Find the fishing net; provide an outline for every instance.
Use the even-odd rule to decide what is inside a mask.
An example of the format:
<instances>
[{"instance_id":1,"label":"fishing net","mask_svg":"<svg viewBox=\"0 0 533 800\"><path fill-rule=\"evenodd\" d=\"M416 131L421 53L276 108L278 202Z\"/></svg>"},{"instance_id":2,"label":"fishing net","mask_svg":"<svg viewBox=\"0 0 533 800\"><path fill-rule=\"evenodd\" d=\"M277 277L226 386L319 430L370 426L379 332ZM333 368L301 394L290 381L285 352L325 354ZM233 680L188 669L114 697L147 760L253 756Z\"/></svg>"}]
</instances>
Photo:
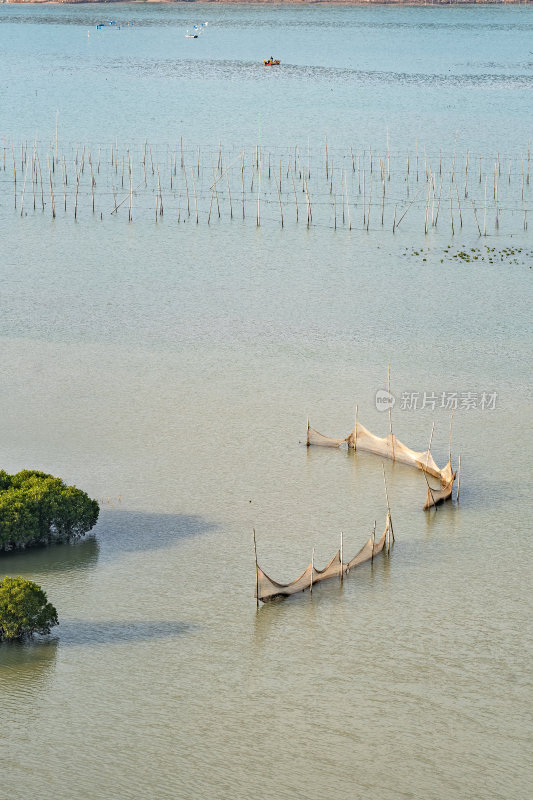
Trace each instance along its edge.
<instances>
[{"instance_id":1,"label":"fishing net","mask_svg":"<svg viewBox=\"0 0 533 800\"><path fill-rule=\"evenodd\" d=\"M342 562L340 549L322 570L318 570L312 561L300 576L288 584L282 584L271 579L257 564L257 584L255 596L263 602L271 601L277 598L286 597L309 589L315 584L333 577L338 577L365 562L382 552L392 532L392 526L389 513L387 515L386 526L378 542L372 534L359 552L348 562Z\"/></svg>"},{"instance_id":2,"label":"fishing net","mask_svg":"<svg viewBox=\"0 0 533 800\"><path fill-rule=\"evenodd\" d=\"M351 448L361 451L369 452L394 461L418 468L443 481L443 471L437 466L429 450L421 451L414 451L402 443L395 435L390 433L385 437L379 437L373 434L360 423L356 423L351 433L345 438L335 438L325 436L309 426L306 444L333 447L339 447L345 443Z\"/></svg>"},{"instance_id":3,"label":"fishing net","mask_svg":"<svg viewBox=\"0 0 533 800\"><path fill-rule=\"evenodd\" d=\"M433 488L428 485L426 500L423 510L427 510L438 505L452 497L453 485L457 474L455 473L452 468L450 460L441 472L441 486L438 488Z\"/></svg>"}]
</instances>

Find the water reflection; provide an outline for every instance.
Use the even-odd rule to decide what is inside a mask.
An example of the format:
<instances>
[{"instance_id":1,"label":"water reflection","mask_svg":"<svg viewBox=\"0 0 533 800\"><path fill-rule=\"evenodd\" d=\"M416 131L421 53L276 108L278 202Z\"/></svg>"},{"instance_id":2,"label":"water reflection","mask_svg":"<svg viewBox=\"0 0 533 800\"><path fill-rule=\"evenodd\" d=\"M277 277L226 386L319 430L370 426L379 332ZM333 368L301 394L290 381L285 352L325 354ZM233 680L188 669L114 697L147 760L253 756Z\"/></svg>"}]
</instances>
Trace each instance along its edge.
<instances>
[{"instance_id":1,"label":"water reflection","mask_svg":"<svg viewBox=\"0 0 533 800\"><path fill-rule=\"evenodd\" d=\"M312 595L309 590L284 598L261 604L255 615L254 637L256 644L260 646L265 643L270 633L272 626L276 625L276 631L279 632L279 626L293 625L295 616L301 624L304 619L306 625L312 626L319 605L349 603L357 593L362 592L367 595L377 581L386 582L390 579L391 569L390 561L394 548L393 542L390 554L384 552L375 557L374 562L367 562L355 568L345 575L342 583L337 577L314 585Z\"/></svg>"},{"instance_id":2,"label":"water reflection","mask_svg":"<svg viewBox=\"0 0 533 800\"><path fill-rule=\"evenodd\" d=\"M193 625L176 621L147 620L139 621L102 621L75 619L61 620L59 628L59 634L61 646L86 646L132 642L137 642L160 639L172 639L195 630Z\"/></svg>"},{"instance_id":3,"label":"water reflection","mask_svg":"<svg viewBox=\"0 0 533 800\"><path fill-rule=\"evenodd\" d=\"M0 577L7 575L32 575L36 573L43 575L51 573L94 569L98 561L100 547L95 535L90 535L84 539L71 544L54 545L21 551L2 553L0 557Z\"/></svg>"},{"instance_id":4,"label":"water reflection","mask_svg":"<svg viewBox=\"0 0 533 800\"><path fill-rule=\"evenodd\" d=\"M48 682L55 669L58 642L56 638L44 637L37 637L21 642L3 642L0 646L0 696L5 696L4 692L9 692L12 700L17 702L29 694L40 692Z\"/></svg>"},{"instance_id":5,"label":"water reflection","mask_svg":"<svg viewBox=\"0 0 533 800\"><path fill-rule=\"evenodd\" d=\"M103 509L100 514L100 519L95 530L101 547L101 556L103 560L119 557L124 554L162 549L172 547L177 541L215 530L216 526L200 517L193 515L151 513L116 509Z\"/></svg>"}]
</instances>

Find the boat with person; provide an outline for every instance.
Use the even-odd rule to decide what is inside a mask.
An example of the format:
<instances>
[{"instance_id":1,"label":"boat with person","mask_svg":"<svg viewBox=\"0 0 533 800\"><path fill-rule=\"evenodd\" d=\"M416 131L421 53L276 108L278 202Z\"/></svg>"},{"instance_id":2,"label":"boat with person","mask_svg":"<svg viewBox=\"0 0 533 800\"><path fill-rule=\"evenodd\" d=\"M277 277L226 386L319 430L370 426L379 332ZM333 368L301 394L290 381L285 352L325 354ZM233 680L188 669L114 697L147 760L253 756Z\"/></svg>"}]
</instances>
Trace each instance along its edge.
<instances>
[{"instance_id":1,"label":"boat with person","mask_svg":"<svg viewBox=\"0 0 533 800\"><path fill-rule=\"evenodd\" d=\"M264 60L264 65L267 66L271 66L280 65L280 60L278 59L274 59L272 56L269 60Z\"/></svg>"},{"instance_id":2,"label":"boat with person","mask_svg":"<svg viewBox=\"0 0 533 800\"><path fill-rule=\"evenodd\" d=\"M205 30L209 22L205 22L198 25L193 25L191 31L187 30L184 38L193 39L198 39Z\"/></svg>"}]
</instances>

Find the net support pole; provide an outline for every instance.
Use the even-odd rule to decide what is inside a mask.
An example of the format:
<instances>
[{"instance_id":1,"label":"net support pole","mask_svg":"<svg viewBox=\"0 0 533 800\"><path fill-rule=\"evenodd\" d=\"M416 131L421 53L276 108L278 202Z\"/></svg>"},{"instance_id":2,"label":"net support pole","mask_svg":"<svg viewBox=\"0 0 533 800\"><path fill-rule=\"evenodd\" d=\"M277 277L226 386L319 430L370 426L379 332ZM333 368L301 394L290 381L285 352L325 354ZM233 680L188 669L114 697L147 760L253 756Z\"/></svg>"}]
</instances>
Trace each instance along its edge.
<instances>
[{"instance_id":1,"label":"net support pole","mask_svg":"<svg viewBox=\"0 0 533 800\"><path fill-rule=\"evenodd\" d=\"M307 431L306 442L308 448L309 446L309 417L307 417Z\"/></svg>"},{"instance_id":2,"label":"net support pole","mask_svg":"<svg viewBox=\"0 0 533 800\"><path fill-rule=\"evenodd\" d=\"M449 459L451 465L452 447L452 427L453 423L454 409L452 408L450 421L449 438Z\"/></svg>"},{"instance_id":3,"label":"net support pole","mask_svg":"<svg viewBox=\"0 0 533 800\"><path fill-rule=\"evenodd\" d=\"M356 451L357 433L358 410L358 405L356 403L355 410L355 416L354 437L354 451Z\"/></svg>"},{"instance_id":4,"label":"net support pole","mask_svg":"<svg viewBox=\"0 0 533 800\"><path fill-rule=\"evenodd\" d=\"M461 460L461 456L459 456L458 463L458 478L457 487L456 502L459 502L460 486L460 478Z\"/></svg>"},{"instance_id":5,"label":"net support pole","mask_svg":"<svg viewBox=\"0 0 533 800\"><path fill-rule=\"evenodd\" d=\"M313 582L314 562L314 554L315 550L313 546L312 552L311 571L310 593L312 595L313 586Z\"/></svg>"},{"instance_id":6,"label":"net support pole","mask_svg":"<svg viewBox=\"0 0 533 800\"><path fill-rule=\"evenodd\" d=\"M376 522L375 520L372 536L372 546L371 559L371 563L373 563L374 558L375 538L376 526Z\"/></svg>"},{"instance_id":7,"label":"net support pole","mask_svg":"<svg viewBox=\"0 0 533 800\"><path fill-rule=\"evenodd\" d=\"M428 450L428 455L426 461L426 467L424 470L424 475L426 482L429 494L431 499L436 512L437 510L437 505L435 502L434 496L427 477L427 468L431 451L432 441L434 430L434 422L433 422L429 445Z\"/></svg>"},{"instance_id":8,"label":"net support pole","mask_svg":"<svg viewBox=\"0 0 533 800\"><path fill-rule=\"evenodd\" d=\"M385 474L384 464L382 461L382 469L384 485L387 507L389 526L389 549L390 547L390 536L392 533L392 538L393 542L395 541L394 536L391 514L390 506Z\"/></svg>"},{"instance_id":9,"label":"net support pole","mask_svg":"<svg viewBox=\"0 0 533 800\"><path fill-rule=\"evenodd\" d=\"M341 585L343 582L343 574L344 570L343 563L343 533L341 530L340 556L340 579Z\"/></svg>"},{"instance_id":10,"label":"net support pole","mask_svg":"<svg viewBox=\"0 0 533 800\"><path fill-rule=\"evenodd\" d=\"M256 579L256 604L257 610L259 607L259 582L258 567L257 554L256 539L255 528L253 528L254 553L255 555Z\"/></svg>"},{"instance_id":11,"label":"net support pole","mask_svg":"<svg viewBox=\"0 0 533 800\"><path fill-rule=\"evenodd\" d=\"M388 383L389 405L389 425L391 438L392 450L392 460L394 464L395 459L394 444L394 438L392 428L392 412L390 398L390 390L391 386L390 379L390 363L388 366Z\"/></svg>"}]
</instances>

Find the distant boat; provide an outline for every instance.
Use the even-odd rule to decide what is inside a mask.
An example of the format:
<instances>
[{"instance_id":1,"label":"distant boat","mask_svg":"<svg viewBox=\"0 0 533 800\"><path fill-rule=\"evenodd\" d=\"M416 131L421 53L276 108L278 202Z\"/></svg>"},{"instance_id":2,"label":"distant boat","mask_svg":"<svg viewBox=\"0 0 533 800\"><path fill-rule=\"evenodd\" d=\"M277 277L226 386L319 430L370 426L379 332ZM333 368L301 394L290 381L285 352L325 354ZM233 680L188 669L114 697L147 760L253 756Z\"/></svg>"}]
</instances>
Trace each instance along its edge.
<instances>
[{"instance_id":1,"label":"distant boat","mask_svg":"<svg viewBox=\"0 0 533 800\"><path fill-rule=\"evenodd\" d=\"M280 65L280 61L279 59L275 59L271 58L267 60L264 60L264 64L265 66L269 66Z\"/></svg>"},{"instance_id":2,"label":"distant boat","mask_svg":"<svg viewBox=\"0 0 533 800\"><path fill-rule=\"evenodd\" d=\"M197 39L203 33L205 29L209 22L206 22L199 25L194 25L190 32L188 29L185 35L185 38L192 39Z\"/></svg>"}]
</instances>

